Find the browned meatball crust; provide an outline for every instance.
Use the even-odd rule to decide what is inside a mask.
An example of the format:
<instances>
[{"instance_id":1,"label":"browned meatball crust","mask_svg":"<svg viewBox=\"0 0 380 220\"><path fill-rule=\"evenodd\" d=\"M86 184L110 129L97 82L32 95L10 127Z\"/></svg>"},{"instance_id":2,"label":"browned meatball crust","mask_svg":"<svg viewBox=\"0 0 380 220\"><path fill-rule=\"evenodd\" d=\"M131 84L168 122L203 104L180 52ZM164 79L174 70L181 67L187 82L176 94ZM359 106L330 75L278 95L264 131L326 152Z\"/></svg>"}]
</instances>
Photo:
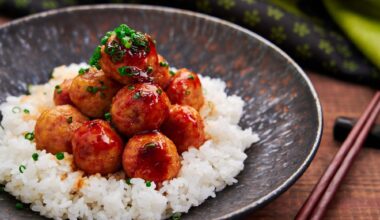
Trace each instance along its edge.
<instances>
[{"instance_id":1,"label":"browned meatball crust","mask_svg":"<svg viewBox=\"0 0 380 220\"><path fill-rule=\"evenodd\" d=\"M158 129L169 114L169 108L170 102L167 96L159 86L147 83L140 84L136 84L132 86L127 86L120 90L114 98L111 107L111 111L112 121L119 131L125 135L130 136L140 132Z\"/></svg>"},{"instance_id":2,"label":"browned meatball crust","mask_svg":"<svg viewBox=\"0 0 380 220\"><path fill-rule=\"evenodd\" d=\"M152 181L159 183L176 177L180 169L180 157L173 142L164 135L158 132L150 132L152 133L139 134L132 137L127 143L123 153L123 167L127 176L133 178L141 178L148 181Z\"/></svg>"},{"instance_id":3,"label":"browned meatball crust","mask_svg":"<svg viewBox=\"0 0 380 220\"><path fill-rule=\"evenodd\" d=\"M64 105L68 104L72 105L73 104L70 98L69 92L72 81L72 79L66 79L68 80L64 80L61 84L56 86L54 92L53 100L54 100L55 105Z\"/></svg>"},{"instance_id":4,"label":"browned meatball crust","mask_svg":"<svg viewBox=\"0 0 380 220\"><path fill-rule=\"evenodd\" d=\"M90 68L89 71L81 75L79 75L74 78L70 88L70 97L72 101L79 110L84 114L90 117L98 118L103 117L105 113L109 111L113 96L114 96L121 87L118 83L106 77L103 71L94 68Z\"/></svg>"},{"instance_id":5,"label":"browned meatball crust","mask_svg":"<svg viewBox=\"0 0 380 220\"><path fill-rule=\"evenodd\" d=\"M78 168L89 174L94 174L99 173L103 175L109 174L118 171L121 166L121 160L124 146L122 140L116 132L111 127L108 122L97 119L98 120L89 121L85 123L75 131L72 139L73 153L75 163Z\"/></svg>"},{"instance_id":6,"label":"browned meatball crust","mask_svg":"<svg viewBox=\"0 0 380 220\"><path fill-rule=\"evenodd\" d=\"M197 111L193 108L189 106L174 105L170 108L170 112L169 116L162 126L161 131L174 142L176 146L179 153L181 153L188 150L189 147L193 147L198 148L204 143L205 139L204 125L201 117Z\"/></svg>"},{"instance_id":7,"label":"browned meatball crust","mask_svg":"<svg viewBox=\"0 0 380 220\"><path fill-rule=\"evenodd\" d=\"M41 114L36 123L35 128L35 138L37 149L41 150L45 150L50 153L55 154L61 152L65 152L72 153L72 147L71 140L75 130L81 126L85 122L89 119L81 113L75 108L69 105L61 105L45 111Z\"/></svg>"},{"instance_id":8,"label":"browned meatball crust","mask_svg":"<svg viewBox=\"0 0 380 220\"><path fill-rule=\"evenodd\" d=\"M172 104L188 105L198 110L203 106L204 102L204 97L202 91L202 86L199 78L196 73L192 72L187 69L179 69L173 78L166 91L169 98Z\"/></svg>"}]
</instances>

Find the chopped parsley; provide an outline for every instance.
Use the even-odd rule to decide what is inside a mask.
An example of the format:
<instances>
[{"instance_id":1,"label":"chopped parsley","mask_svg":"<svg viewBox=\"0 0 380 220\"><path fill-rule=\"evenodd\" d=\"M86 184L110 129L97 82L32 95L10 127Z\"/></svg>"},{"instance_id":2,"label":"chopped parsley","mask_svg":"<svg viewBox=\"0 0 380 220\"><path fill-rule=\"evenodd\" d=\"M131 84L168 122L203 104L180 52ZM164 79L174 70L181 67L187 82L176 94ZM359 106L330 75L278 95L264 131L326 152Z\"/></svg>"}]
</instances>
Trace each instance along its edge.
<instances>
[{"instance_id":1,"label":"chopped parsley","mask_svg":"<svg viewBox=\"0 0 380 220\"><path fill-rule=\"evenodd\" d=\"M39 154L37 153L33 153L32 156L33 160L36 161L38 160L39 156Z\"/></svg>"},{"instance_id":2,"label":"chopped parsley","mask_svg":"<svg viewBox=\"0 0 380 220\"><path fill-rule=\"evenodd\" d=\"M58 94L62 93L62 87L61 89L60 85L56 85L55 88L55 90L57 93Z\"/></svg>"},{"instance_id":3,"label":"chopped parsley","mask_svg":"<svg viewBox=\"0 0 380 220\"><path fill-rule=\"evenodd\" d=\"M34 132L29 132L25 134L24 137L26 139L30 141L32 141L34 138Z\"/></svg>"},{"instance_id":4,"label":"chopped parsley","mask_svg":"<svg viewBox=\"0 0 380 220\"><path fill-rule=\"evenodd\" d=\"M64 153L60 152L55 155L58 160L63 160L64 158Z\"/></svg>"},{"instance_id":5,"label":"chopped parsley","mask_svg":"<svg viewBox=\"0 0 380 220\"><path fill-rule=\"evenodd\" d=\"M66 120L68 124L71 124L73 121L73 117L71 116L66 119Z\"/></svg>"},{"instance_id":6,"label":"chopped parsley","mask_svg":"<svg viewBox=\"0 0 380 220\"><path fill-rule=\"evenodd\" d=\"M163 61L159 62L159 65L162 67L169 67L169 64L167 62Z\"/></svg>"},{"instance_id":7,"label":"chopped parsley","mask_svg":"<svg viewBox=\"0 0 380 220\"><path fill-rule=\"evenodd\" d=\"M111 113L109 112L105 113L104 116L105 120L110 122L112 118Z\"/></svg>"},{"instance_id":8,"label":"chopped parsley","mask_svg":"<svg viewBox=\"0 0 380 220\"><path fill-rule=\"evenodd\" d=\"M25 169L26 171L26 166L24 165L20 165L19 167L19 171L20 173L24 173Z\"/></svg>"},{"instance_id":9,"label":"chopped parsley","mask_svg":"<svg viewBox=\"0 0 380 220\"><path fill-rule=\"evenodd\" d=\"M22 111L26 114L29 114L31 112L27 109L25 109Z\"/></svg>"},{"instance_id":10,"label":"chopped parsley","mask_svg":"<svg viewBox=\"0 0 380 220\"><path fill-rule=\"evenodd\" d=\"M89 70L89 68L81 68L78 73L78 75L82 75L88 72Z\"/></svg>"},{"instance_id":11,"label":"chopped parsley","mask_svg":"<svg viewBox=\"0 0 380 220\"><path fill-rule=\"evenodd\" d=\"M21 108L17 106L16 106L12 108L12 112L15 113L20 113L21 112Z\"/></svg>"}]
</instances>

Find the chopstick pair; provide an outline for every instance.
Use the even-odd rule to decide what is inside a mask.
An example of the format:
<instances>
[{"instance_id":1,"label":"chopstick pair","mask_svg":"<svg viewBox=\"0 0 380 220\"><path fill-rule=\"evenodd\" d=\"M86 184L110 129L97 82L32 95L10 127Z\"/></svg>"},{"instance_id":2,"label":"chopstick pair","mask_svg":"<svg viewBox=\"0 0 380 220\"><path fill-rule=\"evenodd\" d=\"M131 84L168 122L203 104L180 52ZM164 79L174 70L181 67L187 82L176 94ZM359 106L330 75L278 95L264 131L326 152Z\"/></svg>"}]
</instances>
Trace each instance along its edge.
<instances>
[{"instance_id":1,"label":"chopstick pair","mask_svg":"<svg viewBox=\"0 0 380 220\"><path fill-rule=\"evenodd\" d=\"M311 193L299 211L295 219L300 220L312 219L317 220L321 219L329 203L332 199L348 170L352 164L356 155L357 155L366 138L380 111L380 91L377 91L367 108L342 145Z\"/></svg>"}]
</instances>

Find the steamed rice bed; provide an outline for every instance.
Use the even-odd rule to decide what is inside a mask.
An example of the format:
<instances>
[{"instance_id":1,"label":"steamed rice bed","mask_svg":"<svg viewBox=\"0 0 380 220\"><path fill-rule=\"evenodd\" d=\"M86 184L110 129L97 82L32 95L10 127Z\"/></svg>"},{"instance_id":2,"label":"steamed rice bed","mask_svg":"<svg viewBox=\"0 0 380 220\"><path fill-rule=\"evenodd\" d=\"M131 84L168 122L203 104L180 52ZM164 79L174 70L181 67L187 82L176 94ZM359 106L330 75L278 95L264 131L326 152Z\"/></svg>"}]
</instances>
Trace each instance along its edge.
<instances>
[{"instance_id":1,"label":"steamed rice bed","mask_svg":"<svg viewBox=\"0 0 380 220\"><path fill-rule=\"evenodd\" d=\"M33 132L37 117L45 110L53 107L53 93L55 85L60 84L64 79L73 78L78 74L79 68L87 66L72 64L68 67L64 66L56 68L53 73L53 78L46 84L33 86L29 89L31 94L18 97L9 97L0 107L3 117L1 124L4 129L0 129L0 184L5 184L5 190L23 202L31 204L30 208L44 216L57 219L164 219L177 212L187 212L193 206L198 206L209 197L215 197L215 192L222 190L225 186L237 183L235 177L244 167L243 163L247 156L243 151L259 140L258 136L249 129L243 130L237 125L242 114L244 103L239 96L228 96L224 91L226 86L223 80L200 76L205 98L205 104L200 112L205 124L205 131L211 137L198 149L193 148L182 154L181 169L177 177L169 181L165 181L159 191L155 190L156 186L153 182L149 188L143 179L133 178L128 185L122 171L118 173L104 177L99 175L85 176L82 171L73 171L73 157L65 153L64 160L59 160L52 154L36 150L35 143L25 139L24 135L28 132ZM33 153L39 153L38 161L32 159ZM26 168L22 174L18 168L23 164ZM30 110L25 114L24 109Z\"/></svg>"}]
</instances>

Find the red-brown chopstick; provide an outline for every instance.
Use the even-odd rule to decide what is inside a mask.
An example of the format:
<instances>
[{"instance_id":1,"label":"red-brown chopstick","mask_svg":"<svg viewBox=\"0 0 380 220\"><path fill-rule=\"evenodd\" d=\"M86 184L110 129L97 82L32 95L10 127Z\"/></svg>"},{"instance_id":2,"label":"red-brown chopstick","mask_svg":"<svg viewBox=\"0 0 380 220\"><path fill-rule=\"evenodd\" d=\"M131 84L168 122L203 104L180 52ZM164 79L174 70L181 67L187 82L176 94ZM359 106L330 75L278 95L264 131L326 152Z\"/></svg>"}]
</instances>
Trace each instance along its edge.
<instances>
[{"instance_id":1,"label":"red-brown chopstick","mask_svg":"<svg viewBox=\"0 0 380 220\"><path fill-rule=\"evenodd\" d=\"M344 176L352 163L355 156L359 151L367 135L379 112L380 104L380 91L375 94L375 95L363 114L347 138L318 182L298 213L296 217L297 220L316 219L320 219L325 211L328 204L331 200Z\"/></svg>"}]
</instances>

